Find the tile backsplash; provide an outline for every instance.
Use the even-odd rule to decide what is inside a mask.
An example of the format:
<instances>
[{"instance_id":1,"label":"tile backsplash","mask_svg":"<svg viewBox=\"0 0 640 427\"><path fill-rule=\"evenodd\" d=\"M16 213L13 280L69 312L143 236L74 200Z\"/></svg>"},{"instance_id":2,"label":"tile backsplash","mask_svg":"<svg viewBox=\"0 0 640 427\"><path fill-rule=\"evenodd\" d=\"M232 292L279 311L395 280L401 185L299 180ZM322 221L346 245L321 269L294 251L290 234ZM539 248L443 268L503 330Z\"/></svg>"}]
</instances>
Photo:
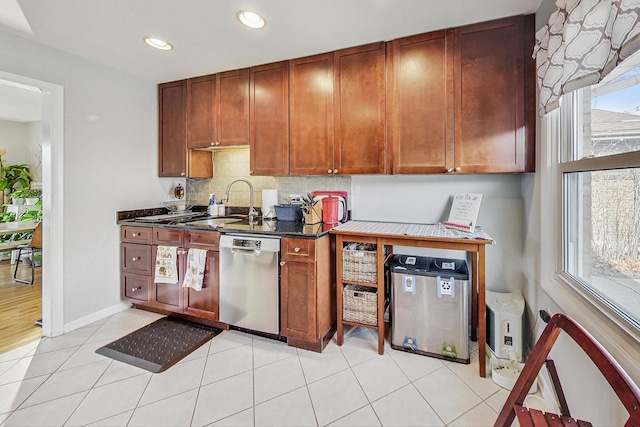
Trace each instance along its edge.
<instances>
[{"instance_id":1,"label":"tile backsplash","mask_svg":"<svg viewBox=\"0 0 640 427\"><path fill-rule=\"evenodd\" d=\"M250 154L248 148L222 150L214 152L214 179L188 179L197 194L197 205L208 205L209 194L214 193L217 201L224 196L227 186L236 179L245 179L252 183L254 191L254 204L256 208L260 208L262 203L262 189L278 189L278 203L286 203L286 198L292 194L303 194L317 190L340 190L351 192L351 176L253 176L249 175ZM249 186L241 182L234 184L230 190L229 199L226 204L230 206L249 206Z\"/></svg>"}]
</instances>

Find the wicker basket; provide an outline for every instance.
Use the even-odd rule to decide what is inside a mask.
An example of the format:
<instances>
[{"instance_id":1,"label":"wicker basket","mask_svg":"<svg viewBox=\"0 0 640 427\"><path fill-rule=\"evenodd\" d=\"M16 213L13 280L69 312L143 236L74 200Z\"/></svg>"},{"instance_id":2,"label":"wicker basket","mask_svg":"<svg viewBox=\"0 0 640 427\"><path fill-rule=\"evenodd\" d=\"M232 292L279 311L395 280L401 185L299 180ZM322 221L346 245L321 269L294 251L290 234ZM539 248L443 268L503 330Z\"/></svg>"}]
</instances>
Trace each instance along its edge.
<instances>
[{"instance_id":1,"label":"wicker basket","mask_svg":"<svg viewBox=\"0 0 640 427\"><path fill-rule=\"evenodd\" d=\"M343 321L356 322L369 325L377 325L377 289L364 286L348 284L343 287Z\"/></svg>"},{"instance_id":2,"label":"wicker basket","mask_svg":"<svg viewBox=\"0 0 640 427\"><path fill-rule=\"evenodd\" d=\"M343 280L377 284L377 251L356 250L345 247L342 253L342 274Z\"/></svg>"}]
</instances>

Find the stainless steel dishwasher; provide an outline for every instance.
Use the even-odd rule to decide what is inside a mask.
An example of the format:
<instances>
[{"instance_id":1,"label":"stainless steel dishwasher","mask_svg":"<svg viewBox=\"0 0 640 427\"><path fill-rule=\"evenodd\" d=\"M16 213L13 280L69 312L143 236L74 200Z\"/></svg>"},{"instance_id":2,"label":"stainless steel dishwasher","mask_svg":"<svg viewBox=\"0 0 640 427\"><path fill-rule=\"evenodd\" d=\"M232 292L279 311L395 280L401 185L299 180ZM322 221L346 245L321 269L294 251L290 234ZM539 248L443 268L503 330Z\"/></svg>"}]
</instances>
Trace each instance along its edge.
<instances>
[{"instance_id":1,"label":"stainless steel dishwasher","mask_svg":"<svg viewBox=\"0 0 640 427\"><path fill-rule=\"evenodd\" d=\"M274 334L280 334L279 285L279 265L280 239L276 238L253 235L230 235L224 234L220 239L219 272L219 320L227 324L256 331Z\"/></svg>"}]
</instances>

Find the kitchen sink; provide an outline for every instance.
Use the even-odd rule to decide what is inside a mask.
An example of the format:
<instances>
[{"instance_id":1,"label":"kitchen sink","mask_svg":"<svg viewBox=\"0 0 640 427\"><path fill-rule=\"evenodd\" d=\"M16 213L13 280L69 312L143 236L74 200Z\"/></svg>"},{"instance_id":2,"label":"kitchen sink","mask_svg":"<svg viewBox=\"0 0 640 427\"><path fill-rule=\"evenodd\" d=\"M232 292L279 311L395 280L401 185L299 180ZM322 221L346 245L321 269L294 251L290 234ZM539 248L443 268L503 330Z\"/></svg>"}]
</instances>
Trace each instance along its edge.
<instances>
[{"instance_id":1,"label":"kitchen sink","mask_svg":"<svg viewBox=\"0 0 640 427\"><path fill-rule=\"evenodd\" d=\"M221 218L203 219L193 221L189 221L184 223L186 225L197 226L220 227L225 224L242 221L244 219L238 218L225 217Z\"/></svg>"}]
</instances>

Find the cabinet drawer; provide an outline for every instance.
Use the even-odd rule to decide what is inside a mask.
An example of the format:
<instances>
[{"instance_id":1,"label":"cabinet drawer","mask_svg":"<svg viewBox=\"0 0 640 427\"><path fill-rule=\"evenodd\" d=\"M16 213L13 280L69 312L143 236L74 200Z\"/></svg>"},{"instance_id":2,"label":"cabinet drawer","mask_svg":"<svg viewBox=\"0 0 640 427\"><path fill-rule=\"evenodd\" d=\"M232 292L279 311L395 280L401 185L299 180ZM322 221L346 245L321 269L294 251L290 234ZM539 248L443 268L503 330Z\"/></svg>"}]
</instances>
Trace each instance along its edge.
<instances>
[{"instance_id":1,"label":"cabinet drawer","mask_svg":"<svg viewBox=\"0 0 640 427\"><path fill-rule=\"evenodd\" d=\"M124 271L144 275L151 275L153 263L152 260L152 251L150 245L144 245L128 243L121 243L121 269Z\"/></svg>"},{"instance_id":2,"label":"cabinet drawer","mask_svg":"<svg viewBox=\"0 0 640 427\"><path fill-rule=\"evenodd\" d=\"M184 233L182 229L160 228L153 228L153 236L152 240L153 244L157 245L176 246L182 246Z\"/></svg>"},{"instance_id":3,"label":"cabinet drawer","mask_svg":"<svg viewBox=\"0 0 640 427\"><path fill-rule=\"evenodd\" d=\"M281 257L282 259L315 261L315 239L286 238L282 240L282 250Z\"/></svg>"},{"instance_id":4,"label":"cabinet drawer","mask_svg":"<svg viewBox=\"0 0 640 427\"><path fill-rule=\"evenodd\" d=\"M121 226L121 234L120 238L121 242L148 244L152 244L152 228L148 227Z\"/></svg>"},{"instance_id":5,"label":"cabinet drawer","mask_svg":"<svg viewBox=\"0 0 640 427\"><path fill-rule=\"evenodd\" d=\"M146 276L123 272L121 275L121 284L124 298L140 301L149 301L149 291L152 279L151 276Z\"/></svg>"},{"instance_id":6,"label":"cabinet drawer","mask_svg":"<svg viewBox=\"0 0 640 427\"><path fill-rule=\"evenodd\" d=\"M220 233L216 231L207 231L189 230L185 232L184 241L185 247L192 248L206 249L218 251L219 247Z\"/></svg>"}]
</instances>

